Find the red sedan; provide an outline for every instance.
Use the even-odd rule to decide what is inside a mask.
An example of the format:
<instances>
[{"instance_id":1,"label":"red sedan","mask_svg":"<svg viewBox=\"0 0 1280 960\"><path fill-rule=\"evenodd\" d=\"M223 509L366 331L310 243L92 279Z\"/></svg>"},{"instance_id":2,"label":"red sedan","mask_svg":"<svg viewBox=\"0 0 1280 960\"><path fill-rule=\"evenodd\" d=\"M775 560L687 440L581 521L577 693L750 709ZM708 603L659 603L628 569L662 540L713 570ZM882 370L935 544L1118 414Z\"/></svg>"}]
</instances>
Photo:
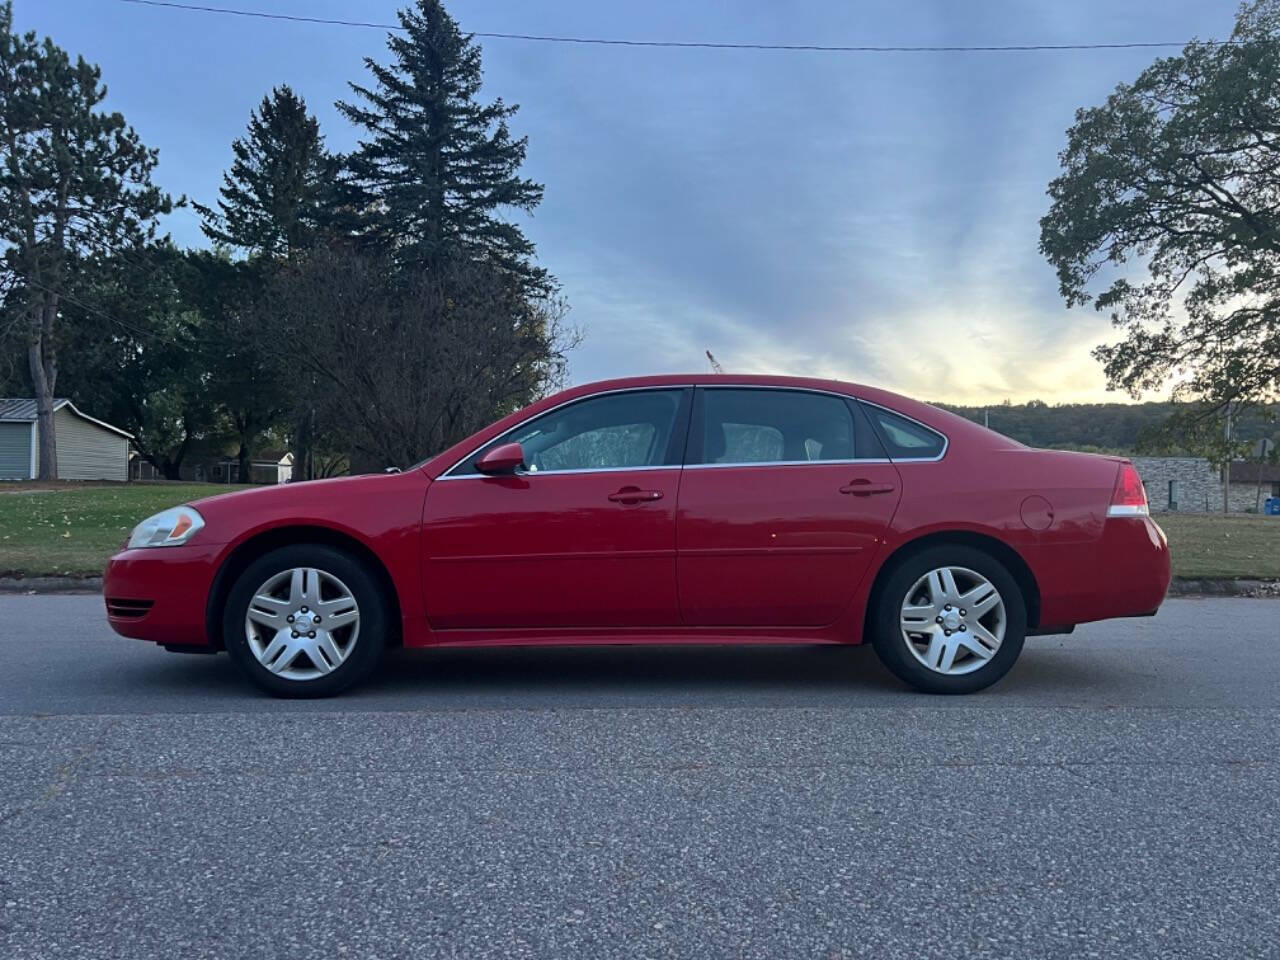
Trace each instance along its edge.
<instances>
[{"instance_id":1,"label":"red sedan","mask_svg":"<svg viewBox=\"0 0 1280 960\"><path fill-rule=\"evenodd\" d=\"M925 691L963 694L988 686L1009 671L1029 634L1064 633L1082 622L1155 613L1170 581L1170 554L1134 467L1123 458L1031 449L947 412L885 391L841 382L779 377L716 375L633 378L576 387L512 414L410 471L256 489L203 499L144 520L108 566L104 591L109 622L118 633L188 653L226 650L254 681L276 695L333 695L369 674L389 646L663 643L870 643L896 676Z\"/></svg>"}]
</instances>

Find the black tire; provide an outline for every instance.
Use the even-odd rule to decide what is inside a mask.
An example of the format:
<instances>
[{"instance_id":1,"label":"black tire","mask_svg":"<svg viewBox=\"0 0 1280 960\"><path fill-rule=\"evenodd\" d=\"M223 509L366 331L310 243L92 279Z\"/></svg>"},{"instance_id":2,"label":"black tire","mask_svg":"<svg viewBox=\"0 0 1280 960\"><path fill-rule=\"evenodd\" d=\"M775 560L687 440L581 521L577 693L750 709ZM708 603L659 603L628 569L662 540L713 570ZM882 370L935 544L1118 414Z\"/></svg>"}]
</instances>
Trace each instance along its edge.
<instances>
[{"instance_id":1,"label":"black tire","mask_svg":"<svg viewBox=\"0 0 1280 960\"><path fill-rule=\"evenodd\" d=\"M967 546L942 544L912 553L895 565L877 591L869 620L870 639L882 663L901 680L924 692L939 694L962 694L975 692L994 684L1010 670L1022 650L1027 630L1025 600L1017 582L1004 565L983 550ZM968 673L951 675L938 672L927 666L912 653L900 625L901 612L909 590L930 571L950 566L965 568L981 575L995 587L1004 603L1005 615L1005 634L1002 642L985 664Z\"/></svg>"},{"instance_id":2,"label":"black tire","mask_svg":"<svg viewBox=\"0 0 1280 960\"><path fill-rule=\"evenodd\" d=\"M340 549L320 544L297 544L270 551L252 562L237 579L229 593L222 620L222 630L225 647L240 669L258 686L276 696L292 698L309 698L335 695L366 678L377 665L386 646L389 604L377 579L362 562ZM295 568L313 568L340 580L358 605L359 623L353 646L339 665L326 674L310 679L292 679L277 675L260 663L250 648L245 623L250 602L260 587L276 575Z\"/></svg>"}]
</instances>

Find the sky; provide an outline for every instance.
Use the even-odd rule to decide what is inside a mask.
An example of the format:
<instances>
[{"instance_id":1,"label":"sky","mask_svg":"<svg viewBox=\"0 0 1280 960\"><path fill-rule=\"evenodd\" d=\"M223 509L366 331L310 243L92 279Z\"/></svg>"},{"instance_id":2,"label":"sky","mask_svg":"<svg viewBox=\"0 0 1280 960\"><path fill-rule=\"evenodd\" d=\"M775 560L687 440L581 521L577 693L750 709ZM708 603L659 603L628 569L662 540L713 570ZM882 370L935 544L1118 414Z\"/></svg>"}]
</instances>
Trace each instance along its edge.
<instances>
[{"instance_id":1,"label":"sky","mask_svg":"<svg viewBox=\"0 0 1280 960\"><path fill-rule=\"evenodd\" d=\"M1096 104L1165 51L1127 50L998 53L888 54L626 48L482 39L486 97L521 105L512 132L529 140L525 173L547 186L542 206L521 221L542 262L558 279L584 342L569 356L573 383L627 375L708 370L708 348L729 372L822 376L873 384L924 399L962 403L1118 401L1089 350L1116 334L1093 308L1066 310L1052 269L1037 251L1038 225L1075 110ZM386 61L386 30L280 22L140 6L113 0L14 0L16 22L101 65L110 108L120 111L161 158L154 179L173 194L211 203L251 110L274 85L287 83L306 99L333 150L351 150L358 136L333 108L366 73L364 57ZM650 0L643 4L572 0L455 0L447 5L464 30L635 39L882 45L960 45L1174 41L1227 37L1237 5L1223 0L858 0ZM214 6L393 23L398 0L206 0ZM182 245L204 245L197 215L188 207L164 225Z\"/></svg>"}]
</instances>

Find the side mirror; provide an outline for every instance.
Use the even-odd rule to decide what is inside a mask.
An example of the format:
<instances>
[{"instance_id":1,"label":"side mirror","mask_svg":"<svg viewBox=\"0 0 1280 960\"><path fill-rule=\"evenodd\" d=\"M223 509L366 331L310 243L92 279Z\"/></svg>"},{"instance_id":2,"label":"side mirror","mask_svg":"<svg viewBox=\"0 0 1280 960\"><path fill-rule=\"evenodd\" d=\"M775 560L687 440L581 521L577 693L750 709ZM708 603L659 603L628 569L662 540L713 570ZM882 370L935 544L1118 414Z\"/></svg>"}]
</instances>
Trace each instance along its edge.
<instances>
[{"instance_id":1,"label":"side mirror","mask_svg":"<svg viewBox=\"0 0 1280 960\"><path fill-rule=\"evenodd\" d=\"M513 473L524 464L524 453L520 443L507 443L496 447L484 454L475 464L476 470L483 474L490 475L497 475Z\"/></svg>"}]
</instances>

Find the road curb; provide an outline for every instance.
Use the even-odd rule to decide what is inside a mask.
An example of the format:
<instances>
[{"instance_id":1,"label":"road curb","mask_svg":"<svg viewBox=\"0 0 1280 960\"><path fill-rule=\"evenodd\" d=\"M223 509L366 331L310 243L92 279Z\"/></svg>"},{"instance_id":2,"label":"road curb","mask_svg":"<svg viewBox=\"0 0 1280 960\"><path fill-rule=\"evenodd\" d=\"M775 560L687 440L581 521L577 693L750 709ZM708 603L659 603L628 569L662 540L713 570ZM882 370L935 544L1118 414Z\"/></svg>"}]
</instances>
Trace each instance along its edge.
<instances>
[{"instance_id":1,"label":"road curb","mask_svg":"<svg viewBox=\"0 0 1280 960\"><path fill-rule=\"evenodd\" d=\"M1258 597L1280 598L1280 580L1243 579L1239 580L1174 578L1167 594L1171 597ZM44 576L40 577L0 577L0 594L90 594L101 593L103 580L101 576L71 577Z\"/></svg>"},{"instance_id":2,"label":"road curb","mask_svg":"<svg viewBox=\"0 0 1280 960\"><path fill-rule=\"evenodd\" d=\"M1221 597L1259 597L1280 598L1280 581L1270 580L1188 579L1175 578L1170 585L1168 595L1172 597L1191 597L1198 596Z\"/></svg>"},{"instance_id":3,"label":"road curb","mask_svg":"<svg viewBox=\"0 0 1280 960\"><path fill-rule=\"evenodd\" d=\"M0 577L0 594L101 594L104 579L100 576L74 577L43 576L39 577Z\"/></svg>"}]
</instances>

